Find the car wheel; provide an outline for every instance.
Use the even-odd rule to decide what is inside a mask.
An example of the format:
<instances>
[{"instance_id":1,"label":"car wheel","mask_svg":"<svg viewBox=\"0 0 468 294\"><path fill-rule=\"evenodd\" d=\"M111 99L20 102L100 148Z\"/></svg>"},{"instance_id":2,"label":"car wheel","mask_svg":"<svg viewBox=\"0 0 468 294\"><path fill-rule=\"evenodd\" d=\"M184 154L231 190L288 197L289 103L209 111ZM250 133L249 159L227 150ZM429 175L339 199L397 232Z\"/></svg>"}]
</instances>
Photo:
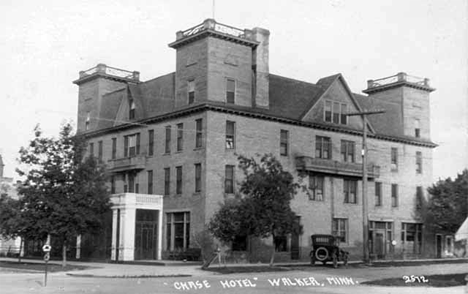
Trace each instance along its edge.
<instances>
[{"instance_id":1,"label":"car wheel","mask_svg":"<svg viewBox=\"0 0 468 294\"><path fill-rule=\"evenodd\" d=\"M329 252L327 248L323 247L319 247L319 248L315 250L315 254L314 255L316 260L321 261L323 262L327 260L329 256Z\"/></svg>"}]
</instances>

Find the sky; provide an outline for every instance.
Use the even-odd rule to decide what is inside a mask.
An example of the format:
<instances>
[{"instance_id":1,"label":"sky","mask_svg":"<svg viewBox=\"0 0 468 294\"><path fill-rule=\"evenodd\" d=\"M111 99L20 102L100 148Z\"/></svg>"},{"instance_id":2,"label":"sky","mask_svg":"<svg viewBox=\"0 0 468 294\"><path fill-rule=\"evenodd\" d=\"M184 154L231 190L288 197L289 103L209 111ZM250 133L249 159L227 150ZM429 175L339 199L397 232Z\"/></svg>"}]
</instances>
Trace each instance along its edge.
<instances>
[{"instance_id":1,"label":"sky","mask_svg":"<svg viewBox=\"0 0 468 294\"><path fill-rule=\"evenodd\" d=\"M0 149L5 165L4 176L17 178L16 170L19 149L32 139L34 127L39 124L46 135L56 136L63 122L76 122L78 87L71 82L77 79L79 71L89 69L100 63L131 71L139 71L143 81L175 71L175 50L166 46L174 41L176 31L190 28L213 16L219 22L243 29L261 27L270 30L270 73L315 83L322 77L338 73L342 74L353 92L358 93L365 89L367 80L385 77L401 72L430 79L436 91L431 94L431 129L432 141L439 145L434 151L433 162L434 180L455 176L468 166L468 32L467 28L468 12L466 0L396 0L390 1L298 0L288 1L238 0L234 1L214 0L191 1L187 0L98 0L68 1L43 0L39 1L0 0L0 77L2 89L0 96Z\"/></svg>"}]
</instances>

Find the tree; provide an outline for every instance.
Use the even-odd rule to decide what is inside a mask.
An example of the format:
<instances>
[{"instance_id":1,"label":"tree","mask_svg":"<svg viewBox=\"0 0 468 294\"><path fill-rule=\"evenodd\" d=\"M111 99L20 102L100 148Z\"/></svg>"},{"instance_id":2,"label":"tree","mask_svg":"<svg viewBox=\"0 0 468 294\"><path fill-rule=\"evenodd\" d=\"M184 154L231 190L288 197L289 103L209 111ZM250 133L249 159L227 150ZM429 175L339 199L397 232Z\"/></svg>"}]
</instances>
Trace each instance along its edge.
<instances>
[{"instance_id":1,"label":"tree","mask_svg":"<svg viewBox=\"0 0 468 294\"><path fill-rule=\"evenodd\" d=\"M467 217L468 203L468 170L464 170L454 181L450 178L439 181L431 187L428 188L429 196L428 201L423 203L416 211L416 215L420 217L424 221L425 225L434 230L440 230L449 233L455 233L466 218Z\"/></svg>"},{"instance_id":2,"label":"tree","mask_svg":"<svg viewBox=\"0 0 468 294\"><path fill-rule=\"evenodd\" d=\"M274 240L279 237L292 233L302 234L302 228L297 222L297 216L292 210L290 206L290 202L296 193L301 186L294 182L293 176L288 172L284 170L280 162L271 154L265 154L260 159L259 163L253 158L249 158L242 156L238 156L239 164L239 168L244 172L244 178L240 187L240 193L244 196L237 202L229 202L223 205L218 212L212 219L209 227L214 236L225 242L234 240L235 236L244 235L265 238L272 237L273 243L270 261L270 265L274 264L275 251Z\"/></svg>"},{"instance_id":3,"label":"tree","mask_svg":"<svg viewBox=\"0 0 468 294\"><path fill-rule=\"evenodd\" d=\"M24 168L16 170L20 176L26 177L18 190L20 195L19 208L23 227L19 230L28 232L27 237L43 240L48 234L59 240L62 245L63 266L66 266L66 258L67 246L76 236L86 233L96 233L102 226L104 213L110 209L110 195L106 186L106 178L105 167L93 157L83 158L85 141L83 137L73 135L71 124L66 124L62 128L58 139L44 137L39 127L35 127L35 136L27 148L21 148L19 159Z\"/></svg>"}]
</instances>

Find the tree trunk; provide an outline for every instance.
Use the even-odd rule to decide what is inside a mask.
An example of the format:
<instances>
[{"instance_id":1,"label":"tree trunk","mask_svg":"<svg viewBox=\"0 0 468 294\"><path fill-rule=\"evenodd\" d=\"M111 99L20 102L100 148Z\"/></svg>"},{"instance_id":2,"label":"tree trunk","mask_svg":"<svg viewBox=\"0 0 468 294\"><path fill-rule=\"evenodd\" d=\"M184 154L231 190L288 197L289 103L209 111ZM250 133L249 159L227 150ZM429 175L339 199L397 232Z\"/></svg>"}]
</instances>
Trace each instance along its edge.
<instances>
[{"instance_id":1,"label":"tree trunk","mask_svg":"<svg viewBox=\"0 0 468 294\"><path fill-rule=\"evenodd\" d=\"M275 253L275 237L273 233L272 235L272 250L271 255L270 262L269 266L272 267L274 263Z\"/></svg>"},{"instance_id":2,"label":"tree trunk","mask_svg":"<svg viewBox=\"0 0 468 294\"><path fill-rule=\"evenodd\" d=\"M18 258L18 263L21 263L21 256L23 248L23 243L24 241L22 237L19 238L21 238L20 245L19 253Z\"/></svg>"},{"instance_id":3,"label":"tree trunk","mask_svg":"<svg viewBox=\"0 0 468 294\"><path fill-rule=\"evenodd\" d=\"M62 267L66 267L66 258L67 248L66 241L64 241L62 249Z\"/></svg>"}]
</instances>

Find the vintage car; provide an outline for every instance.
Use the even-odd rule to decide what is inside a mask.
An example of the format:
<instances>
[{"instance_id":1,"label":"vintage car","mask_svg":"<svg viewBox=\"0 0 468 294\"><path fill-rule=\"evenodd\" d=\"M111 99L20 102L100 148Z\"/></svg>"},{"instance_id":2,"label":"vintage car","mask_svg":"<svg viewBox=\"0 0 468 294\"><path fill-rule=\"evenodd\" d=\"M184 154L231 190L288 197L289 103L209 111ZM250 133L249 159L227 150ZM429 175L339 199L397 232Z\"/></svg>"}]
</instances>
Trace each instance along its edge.
<instances>
[{"instance_id":1,"label":"vintage car","mask_svg":"<svg viewBox=\"0 0 468 294\"><path fill-rule=\"evenodd\" d=\"M316 261L322 262L325 265L328 261L332 261L335 268L337 267L339 261L343 261L343 265L347 266L349 253L339 248L339 238L332 235L325 235L322 234L318 235L311 235L312 243L312 249L310 253L311 265L314 265Z\"/></svg>"}]
</instances>

